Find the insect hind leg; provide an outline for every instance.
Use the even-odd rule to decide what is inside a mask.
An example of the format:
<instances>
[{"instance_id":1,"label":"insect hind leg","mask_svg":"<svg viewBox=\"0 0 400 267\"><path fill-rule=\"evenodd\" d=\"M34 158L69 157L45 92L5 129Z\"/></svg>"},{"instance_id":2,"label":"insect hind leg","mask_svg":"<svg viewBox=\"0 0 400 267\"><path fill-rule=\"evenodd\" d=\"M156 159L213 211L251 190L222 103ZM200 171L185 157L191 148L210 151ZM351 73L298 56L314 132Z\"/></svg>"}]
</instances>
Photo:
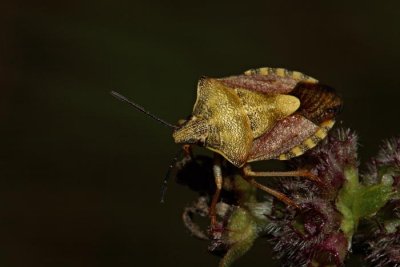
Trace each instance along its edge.
<instances>
[{"instance_id":1,"label":"insect hind leg","mask_svg":"<svg viewBox=\"0 0 400 267\"><path fill-rule=\"evenodd\" d=\"M254 177L304 177L310 180L315 182L320 185L324 185L323 184L320 179L315 175L309 171L305 170L286 171L280 172L273 172L275 171L267 172L258 172L252 171L250 165L246 165L243 169L243 173L245 178L249 183L275 197L286 204L292 206L296 208L301 208L296 203L284 194L278 191L272 189L255 181Z\"/></svg>"},{"instance_id":2,"label":"insect hind leg","mask_svg":"<svg viewBox=\"0 0 400 267\"><path fill-rule=\"evenodd\" d=\"M297 204L287 196L284 194L278 191L272 189L266 186L259 183L253 178L246 176L245 179L252 185L261 190L262 190L275 197L279 200L290 206L297 208L295 209L300 209L300 206Z\"/></svg>"},{"instance_id":3,"label":"insect hind leg","mask_svg":"<svg viewBox=\"0 0 400 267\"><path fill-rule=\"evenodd\" d=\"M282 171L280 172L275 171L261 172L256 172L251 169L250 165L246 165L243 169L244 174L245 176L256 177L303 177L320 185L324 185L324 183L320 180L318 176L315 175L311 172L307 170Z\"/></svg>"}]
</instances>

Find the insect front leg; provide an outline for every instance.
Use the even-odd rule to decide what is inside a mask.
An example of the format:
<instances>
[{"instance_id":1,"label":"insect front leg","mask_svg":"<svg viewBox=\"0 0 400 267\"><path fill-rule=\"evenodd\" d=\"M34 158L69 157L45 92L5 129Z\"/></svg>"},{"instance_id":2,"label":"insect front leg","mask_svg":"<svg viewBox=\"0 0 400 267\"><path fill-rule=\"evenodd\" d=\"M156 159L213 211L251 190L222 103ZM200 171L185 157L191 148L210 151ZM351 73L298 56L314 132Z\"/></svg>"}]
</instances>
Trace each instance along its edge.
<instances>
[{"instance_id":1,"label":"insect front leg","mask_svg":"<svg viewBox=\"0 0 400 267\"><path fill-rule=\"evenodd\" d=\"M211 227L213 228L215 227L217 223L216 216L216 206L218 202L220 195L222 187L223 181L221 165L221 156L216 153L214 153L214 159L213 172L216 186L216 190L213 196L209 212L209 214L211 221Z\"/></svg>"},{"instance_id":2,"label":"insect front leg","mask_svg":"<svg viewBox=\"0 0 400 267\"><path fill-rule=\"evenodd\" d=\"M160 202L164 204L168 183L168 181L172 174L172 173L178 169L183 167L188 161L192 160L193 156L192 148L190 145L186 144L181 147L171 162L167 171L166 175L164 176L163 183L161 189L161 197ZM183 154L183 158L181 158L182 156Z\"/></svg>"}]
</instances>

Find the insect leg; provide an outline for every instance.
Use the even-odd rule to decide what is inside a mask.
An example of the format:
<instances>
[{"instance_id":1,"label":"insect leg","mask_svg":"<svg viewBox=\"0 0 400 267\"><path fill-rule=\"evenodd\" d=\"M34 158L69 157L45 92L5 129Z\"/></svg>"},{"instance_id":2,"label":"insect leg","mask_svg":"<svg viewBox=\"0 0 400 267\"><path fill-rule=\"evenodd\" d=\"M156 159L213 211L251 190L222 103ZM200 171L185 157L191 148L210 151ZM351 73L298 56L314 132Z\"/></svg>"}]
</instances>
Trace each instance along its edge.
<instances>
[{"instance_id":1,"label":"insect leg","mask_svg":"<svg viewBox=\"0 0 400 267\"><path fill-rule=\"evenodd\" d=\"M278 191L274 190L255 181L254 178L246 177L244 178L251 184L257 188L266 192L271 195L275 197L279 200L283 202L288 205L289 205L298 209L300 209L300 206L298 205L292 200L284 194Z\"/></svg>"},{"instance_id":2,"label":"insect leg","mask_svg":"<svg viewBox=\"0 0 400 267\"><path fill-rule=\"evenodd\" d=\"M185 158L193 158L193 155L192 146L188 144L186 144L182 146L182 150Z\"/></svg>"},{"instance_id":3,"label":"insect leg","mask_svg":"<svg viewBox=\"0 0 400 267\"><path fill-rule=\"evenodd\" d=\"M252 171L250 166L246 165L243 169L245 176L258 177L304 177L321 185L323 185L323 182L319 179L320 178L309 171L305 170L286 171L278 172L274 171L262 172L258 172Z\"/></svg>"},{"instance_id":4,"label":"insect leg","mask_svg":"<svg viewBox=\"0 0 400 267\"><path fill-rule=\"evenodd\" d=\"M193 156L192 151L190 145L184 145L177 153L173 159L170 164L167 172L164 178L161 188L161 197L160 202L164 204L166 192L168 187L168 181L172 173L177 167L178 160L181 156L183 152L183 154L185 159L191 159Z\"/></svg>"},{"instance_id":5,"label":"insect leg","mask_svg":"<svg viewBox=\"0 0 400 267\"><path fill-rule=\"evenodd\" d=\"M216 205L218 202L220 195L220 194L222 187L223 182L221 166L221 156L215 153L214 156L214 161L213 170L216 186L216 190L213 196L210 208L209 215L211 219L211 226L213 227L217 224L216 217Z\"/></svg>"},{"instance_id":6,"label":"insect leg","mask_svg":"<svg viewBox=\"0 0 400 267\"><path fill-rule=\"evenodd\" d=\"M208 198L203 196L197 199L191 206L185 208L182 217L184 224L188 230L189 230L192 235L200 239L207 240L209 240L209 238L205 232L201 229L199 225L194 222L194 216L199 215L197 216L203 217L207 216L209 212L208 209Z\"/></svg>"}]
</instances>

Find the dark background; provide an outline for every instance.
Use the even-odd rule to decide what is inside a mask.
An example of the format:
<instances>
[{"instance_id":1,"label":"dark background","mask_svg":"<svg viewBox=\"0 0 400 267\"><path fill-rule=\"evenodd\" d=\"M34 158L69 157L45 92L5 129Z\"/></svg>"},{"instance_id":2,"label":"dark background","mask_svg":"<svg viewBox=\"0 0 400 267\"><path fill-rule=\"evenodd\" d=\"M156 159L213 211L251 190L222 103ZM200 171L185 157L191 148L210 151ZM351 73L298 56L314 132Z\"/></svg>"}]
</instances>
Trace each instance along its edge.
<instances>
[{"instance_id":1,"label":"dark background","mask_svg":"<svg viewBox=\"0 0 400 267\"><path fill-rule=\"evenodd\" d=\"M400 1L367 2L323 1L264 1L235 3L231 1L208 2L134 1L57 1L1 2L0 11L0 261L2 266L217 266L218 259L206 253L207 244L190 237L181 224L181 209L195 198L195 194L183 187L172 183L164 205L159 204L159 188L167 167L178 147L173 144L170 130L155 123L109 95L111 89L117 90L169 121L174 122L190 113L194 100L197 80L202 75L219 77L239 73L253 67L270 66L302 71L336 88L344 98L345 106L340 121L360 133L360 159L364 161L377 151L381 139L400 133L399 115ZM264 266L271 261L270 248L265 241L259 241L253 250L237 262L237 266Z\"/></svg>"}]
</instances>

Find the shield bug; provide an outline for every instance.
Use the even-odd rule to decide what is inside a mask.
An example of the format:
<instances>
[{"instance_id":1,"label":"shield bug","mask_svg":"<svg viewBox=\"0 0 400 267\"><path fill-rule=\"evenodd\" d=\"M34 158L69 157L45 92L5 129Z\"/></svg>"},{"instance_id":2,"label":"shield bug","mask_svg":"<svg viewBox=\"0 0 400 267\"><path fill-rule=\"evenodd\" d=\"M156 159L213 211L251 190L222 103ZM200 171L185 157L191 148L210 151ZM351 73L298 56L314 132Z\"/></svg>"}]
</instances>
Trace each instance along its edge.
<instances>
[{"instance_id":1,"label":"shield bug","mask_svg":"<svg viewBox=\"0 0 400 267\"><path fill-rule=\"evenodd\" d=\"M316 145L325 138L335 122L335 118L342 105L342 101L332 88L319 83L316 79L296 71L291 71L281 68L260 68L246 71L244 74L220 78L212 78L204 77L199 80L197 88L197 97L192 113L187 120L183 120L177 125L172 125L150 114L141 107L116 93L112 92L114 96L129 102L143 112L174 129L173 134L174 141L179 144L190 145L199 145L215 152L213 170L217 188L212 200L210 211L210 217L215 224L215 207L218 201L223 182L221 168L222 160L227 160L236 167L241 169L248 182L276 197L287 204L297 207L299 206L283 194L255 181L253 177L270 176L303 176L315 181L319 179L307 170L298 170L286 172L253 172L250 167L250 162L274 159L281 160L287 160L299 156Z\"/></svg>"}]
</instances>

